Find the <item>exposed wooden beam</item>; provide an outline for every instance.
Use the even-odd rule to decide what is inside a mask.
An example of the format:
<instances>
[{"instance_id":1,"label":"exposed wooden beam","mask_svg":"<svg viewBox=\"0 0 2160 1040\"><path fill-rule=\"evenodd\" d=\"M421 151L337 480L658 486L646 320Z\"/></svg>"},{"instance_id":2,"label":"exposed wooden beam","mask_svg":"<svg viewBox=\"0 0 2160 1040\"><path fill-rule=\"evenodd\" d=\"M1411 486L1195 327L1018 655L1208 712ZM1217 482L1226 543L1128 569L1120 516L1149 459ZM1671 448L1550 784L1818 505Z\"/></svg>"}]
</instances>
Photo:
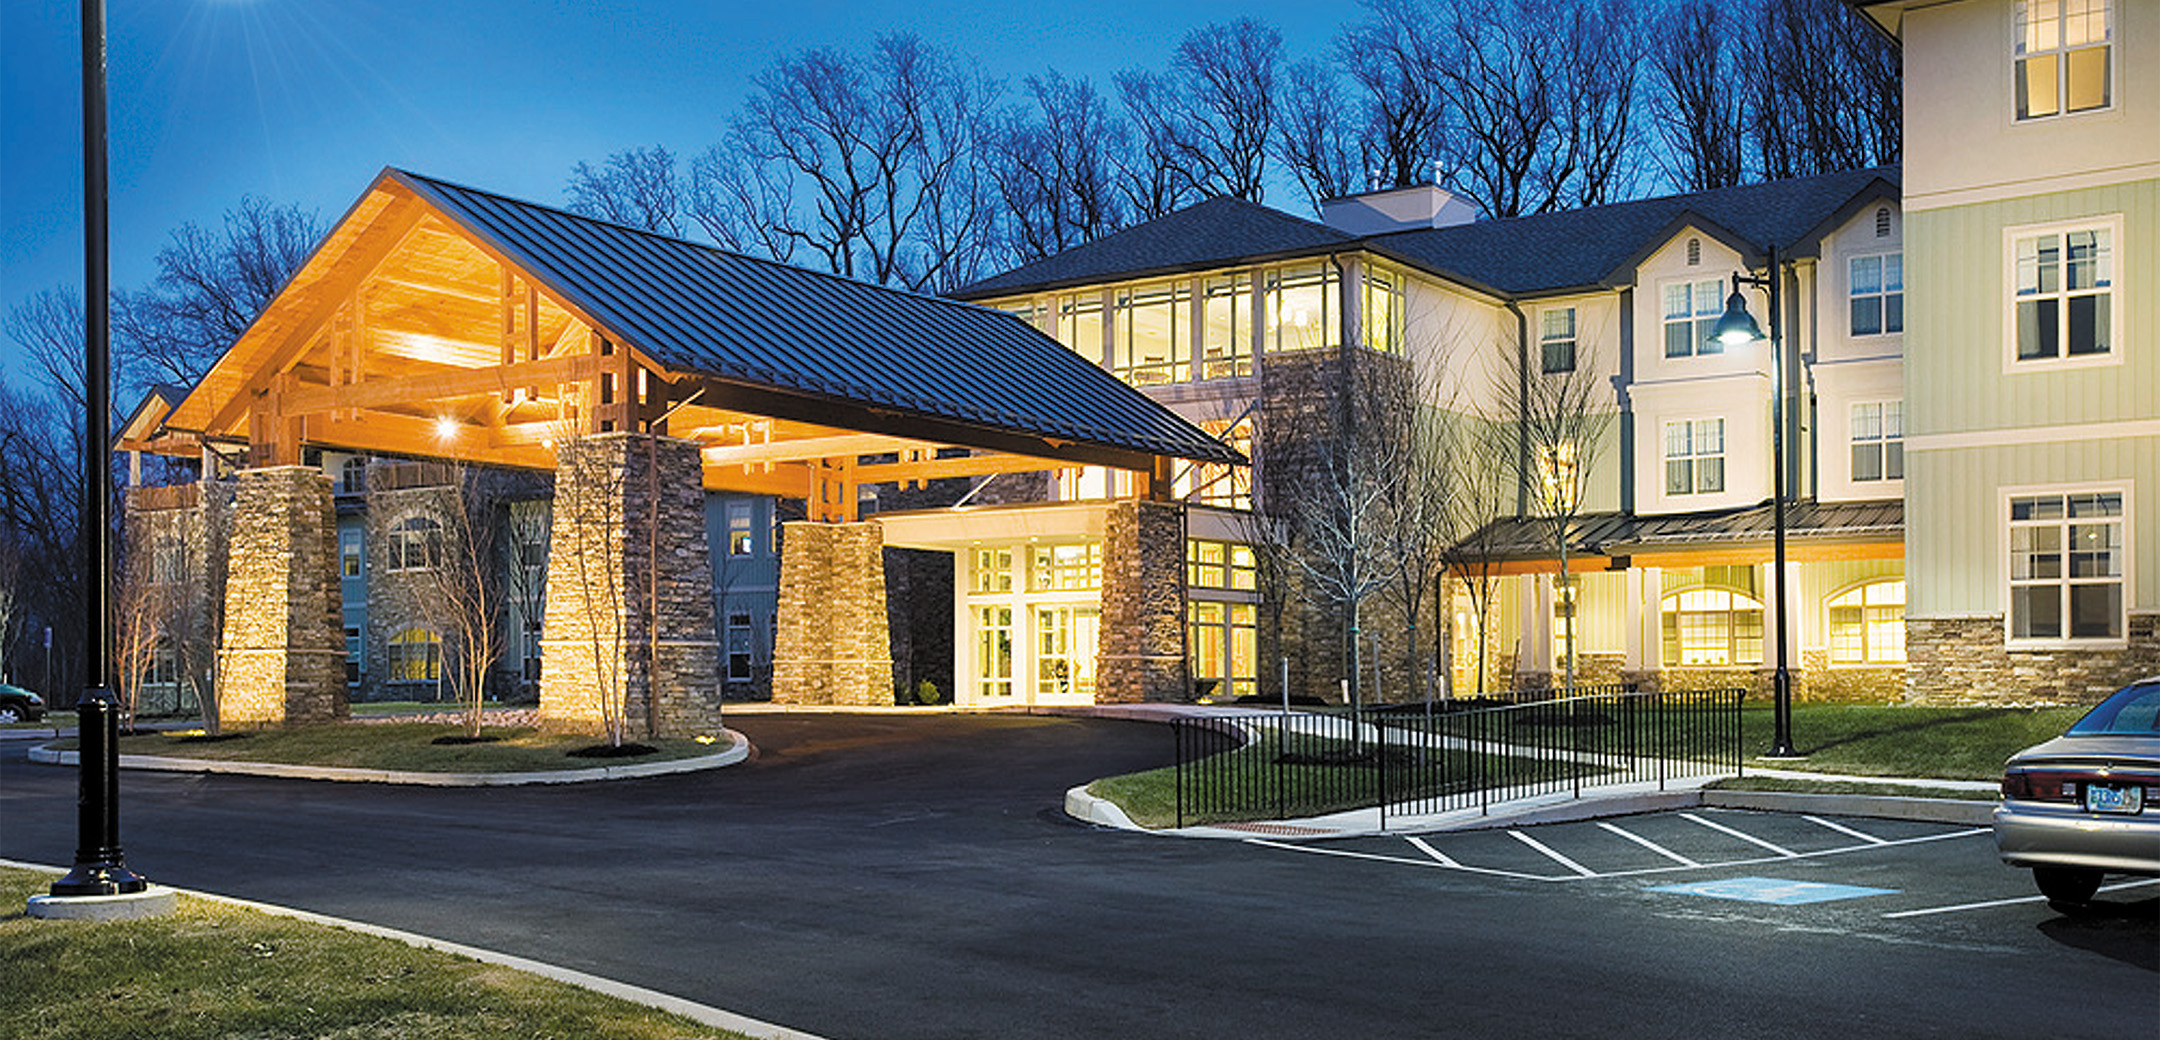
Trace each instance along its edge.
<instances>
[{"instance_id":1,"label":"exposed wooden beam","mask_svg":"<svg viewBox=\"0 0 2160 1040\"><path fill-rule=\"evenodd\" d=\"M862 465L856 469L857 481L863 484L930 480L1021 472L1034 472L1071 468L1078 468L1079 464L1018 455L997 454Z\"/></svg>"},{"instance_id":2,"label":"exposed wooden beam","mask_svg":"<svg viewBox=\"0 0 2160 1040\"><path fill-rule=\"evenodd\" d=\"M579 355L539 361L460 370L455 373L432 374L396 379L377 380L334 387L307 387L294 390L280 402L288 415L304 415L344 408L363 408L491 393L531 384L575 381L590 377L595 367L592 357Z\"/></svg>"},{"instance_id":3,"label":"exposed wooden beam","mask_svg":"<svg viewBox=\"0 0 2160 1040\"><path fill-rule=\"evenodd\" d=\"M811 468L803 463L775 464L771 472L756 469L746 472L741 466L704 466L703 483L708 490L737 492L807 500L812 496L814 480Z\"/></svg>"},{"instance_id":4,"label":"exposed wooden beam","mask_svg":"<svg viewBox=\"0 0 2160 1040\"><path fill-rule=\"evenodd\" d=\"M743 445L713 445L702 448L705 462L717 465L740 465L765 462L802 461L828 457L871 455L915 449L935 450L939 445L897 438L880 434L848 434L823 437L801 438Z\"/></svg>"}]
</instances>

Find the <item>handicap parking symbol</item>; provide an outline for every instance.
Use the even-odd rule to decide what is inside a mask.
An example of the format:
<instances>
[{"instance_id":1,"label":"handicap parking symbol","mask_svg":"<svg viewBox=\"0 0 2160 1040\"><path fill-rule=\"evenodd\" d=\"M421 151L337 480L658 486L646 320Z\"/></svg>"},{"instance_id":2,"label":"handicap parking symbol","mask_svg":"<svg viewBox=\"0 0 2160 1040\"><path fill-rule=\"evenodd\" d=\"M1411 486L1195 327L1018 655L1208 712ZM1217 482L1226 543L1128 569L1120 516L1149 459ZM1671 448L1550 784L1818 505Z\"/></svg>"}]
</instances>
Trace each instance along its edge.
<instances>
[{"instance_id":1,"label":"handicap parking symbol","mask_svg":"<svg viewBox=\"0 0 2160 1040\"><path fill-rule=\"evenodd\" d=\"M1722 899L1790 906L1895 893L1899 890L1760 877L1735 878L1652 887L1649 891L1693 895Z\"/></svg>"}]
</instances>

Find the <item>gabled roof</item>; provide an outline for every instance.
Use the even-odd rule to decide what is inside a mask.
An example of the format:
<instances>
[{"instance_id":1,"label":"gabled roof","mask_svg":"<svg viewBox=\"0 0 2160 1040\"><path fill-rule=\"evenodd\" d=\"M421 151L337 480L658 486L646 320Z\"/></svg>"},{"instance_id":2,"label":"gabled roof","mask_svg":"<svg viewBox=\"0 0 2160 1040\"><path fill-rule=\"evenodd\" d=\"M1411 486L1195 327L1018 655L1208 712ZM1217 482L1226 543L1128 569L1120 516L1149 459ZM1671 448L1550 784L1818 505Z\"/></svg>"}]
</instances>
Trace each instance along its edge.
<instances>
[{"instance_id":1,"label":"gabled roof","mask_svg":"<svg viewBox=\"0 0 2160 1040\"><path fill-rule=\"evenodd\" d=\"M1040 290L1212 267L1270 256L1296 255L1355 243L1356 236L1237 197L1215 197L966 287L952 294L958 299L982 299L1024 290Z\"/></svg>"},{"instance_id":2,"label":"gabled roof","mask_svg":"<svg viewBox=\"0 0 2160 1040\"><path fill-rule=\"evenodd\" d=\"M954 295L966 299L982 299L1333 251L1365 249L1474 289L1506 297L1536 296L1625 284L1637 264L1684 228L1693 227L1727 243L1755 263L1773 243L1787 255L1811 255L1819 239L1868 200L1899 196L1899 168L1887 166L1603 205L1567 211L1357 237L1250 202L1227 198L1212 199L970 286Z\"/></svg>"}]
</instances>

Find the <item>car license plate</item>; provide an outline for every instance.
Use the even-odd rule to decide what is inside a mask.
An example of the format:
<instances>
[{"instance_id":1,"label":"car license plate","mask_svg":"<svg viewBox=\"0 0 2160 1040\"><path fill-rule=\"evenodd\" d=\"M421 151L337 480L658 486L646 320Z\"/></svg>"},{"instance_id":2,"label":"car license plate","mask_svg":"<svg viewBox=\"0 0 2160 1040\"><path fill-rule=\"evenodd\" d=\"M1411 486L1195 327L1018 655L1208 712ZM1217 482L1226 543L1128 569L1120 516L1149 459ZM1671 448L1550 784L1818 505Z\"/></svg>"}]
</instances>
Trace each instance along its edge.
<instances>
[{"instance_id":1,"label":"car license plate","mask_svg":"<svg viewBox=\"0 0 2160 1040\"><path fill-rule=\"evenodd\" d=\"M2085 809L2090 812L2116 814L2136 814L2141 812L2143 789L2141 785L2122 785L2087 783L2083 789Z\"/></svg>"}]
</instances>

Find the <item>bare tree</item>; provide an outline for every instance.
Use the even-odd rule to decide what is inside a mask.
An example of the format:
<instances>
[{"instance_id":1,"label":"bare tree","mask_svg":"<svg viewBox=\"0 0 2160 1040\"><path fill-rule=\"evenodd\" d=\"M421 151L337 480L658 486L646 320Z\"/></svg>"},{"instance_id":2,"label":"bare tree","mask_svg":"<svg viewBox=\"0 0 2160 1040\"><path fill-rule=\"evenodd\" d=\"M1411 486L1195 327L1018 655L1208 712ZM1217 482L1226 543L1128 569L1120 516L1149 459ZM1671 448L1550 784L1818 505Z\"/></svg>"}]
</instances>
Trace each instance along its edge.
<instances>
[{"instance_id":1,"label":"bare tree","mask_svg":"<svg viewBox=\"0 0 2160 1040\"><path fill-rule=\"evenodd\" d=\"M1396 442L1376 463L1393 466L1395 493L1382 504L1380 538L1391 579L1383 593L1401 613L1404 631L1402 650L1406 675L1419 700L1432 701L1437 656L1435 642L1428 638L1426 609L1446 571L1446 552L1456 533L1455 522L1458 516L1456 467L1468 462L1450 455L1448 415L1437 405L1437 387L1426 387L1406 371L1400 378L1381 380L1375 388L1374 411L1389 417L1386 435ZM1442 629L1435 616L1432 630Z\"/></svg>"},{"instance_id":2,"label":"bare tree","mask_svg":"<svg viewBox=\"0 0 2160 1040\"><path fill-rule=\"evenodd\" d=\"M551 534L552 506L547 499L518 499L506 503L503 521L503 532L506 549L505 581L509 600L516 605L522 628L516 635L519 660L520 687L530 696L533 677L525 672L524 652L545 618L547 561Z\"/></svg>"},{"instance_id":3,"label":"bare tree","mask_svg":"<svg viewBox=\"0 0 2160 1040\"><path fill-rule=\"evenodd\" d=\"M1558 557L1559 596L1571 597L1570 554L1605 434L1614 417L1595 345L1582 342L1570 366L1560 371L1543 372L1516 343L1503 343L1504 364L1496 364L1496 397L1507 402L1508 418L1520 439L1522 476L1532 515ZM1572 599L1568 599L1568 624L1565 639L1565 690L1574 690L1576 667L1575 630Z\"/></svg>"},{"instance_id":4,"label":"bare tree","mask_svg":"<svg viewBox=\"0 0 2160 1040\"><path fill-rule=\"evenodd\" d=\"M164 621L170 589L161 580L170 576L154 573L156 547L138 544L129 546L118 566L111 606L112 665L124 725L132 732L139 711L142 687L165 638Z\"/></svg>"},{"instance_id":5,"label":"bare tree","mask_svg":"<svg viewBox=\"0 0 2160 1040\"><path fill-rule=\"evenodd\" d=\"M1331 68L1319 62L1307 61L1290 65L1283 74L1283 98L1276 110L1278 125L1274 137L1275 156L1290 169L1315 213L1323 200L1355 193L1364 187L1368 179L1361 165L1355 127L1344 120L1345 108L1340 87Z\"/></svg>"},{"instance_id":6,"label":"bare tree","mask_svg":"<svg viewBox=\"0 0 2160 1040\"><path fill-rule=\"evenodd\" d=\"M249 326L309 256L327 229L312 212L250 196L225 213L221 230L209 230L193 223L183 224L157 254L158 278L145 290L117 293L113 317L116 362L123 374L123 385L131 383L138 389L156 381L192 385Z\"/></svg>"},{"instance_id":7,"label":"bare tree","mask_svg":"<svg viewBox=\"0 0 2160 1040\"><path fill-rule=\"evenodd\" d=\"M1488 692L1492 609L1501 578L1502 548L1499 522L1513 511L1518 470L1514 463L1518 442L1512 428L1465 409L1454 409L1444 430L1449 456L1461 461L1454 471L1453 514L1446 525L1452 535L1442 556L1447 574L1463 588L1475 617L1477 653L1474 693L1482 697Z\"/></svg>"},{"instance_id":8,"label":"bare tree","mask_svg":"<svg viewBox=\"0 0 2160 1040\"><path fill-rule=\"evenodd\" d=\"M1414 0L1363 0L1368 19L1345 28L1335 42L1334 57L1357 87L1358 139L1363 172L1372 182L1368 187L1406 187L1429 182L1440 151L1435 137L1449 105L1437 72L1440 42L1431 5Z\"/></svg>"},{"instance_id":9,"label":"bare tree","mask_svg":"<svg viewBox=\"0 0 2160 1040\"><path fill-rule=\"evenodd\" d=\"M1117 157L1128 142L1126 126L1112 117L1103 98L1086 79L1069 79L1054 71L1025 79L1023 94L1029 103L1008 112L989 143L989 158L999 202L1004 210L1005 244L1015 261L1030 262L1094 240L1124 226L1126 209L1116 189Z\"/></svg>"},{"instance_id":10,"label":"bare tree","mask_svg":"<svg viewBox=\"0 0 2160 1040\"><path fill-rule=\"evenodd\" d=\"M1232 195L1257 202L1263 199L1282 40L1279 31L1250 17L1204 26L1186 33L1173 54L1170 70L1181 86L1171 95L1180 129L1176 137L1195 190L1206 196Z\"/></svg>"},{"instance_id":11,"label":"bare tree","mask_svg":"<svg viewBox=\"0 0 2160 1040\"><path fill-rule=\"evenodd\" d=\"M1743 149L1748 127L1737 47L1727 42L1736 25L1726 7L1706 0L1684 0L1664 18L1654 23L1649 111L1662 145L1656 156L1663 175L1684 191L1703 191L1740 184L1743 177Z\"/></svg>"},{"instance_id":12,"label":"bare tree","mask_svg":"<svg viewBox=\"0 0 2160 1040\"><path fill-rule=\"evenodd\" d=\"M36 367L37 375L45 388L79 415L84 408L84 306L80 293L72 288L51 288L35 292L9 309L0 326L22 348Z\"/></svg>"},{"instance_id":13,"label":"bare tree","mask_svg":"<svg viewBox=\"0 0 2160 1040\"><path fill-rule=\"evenodd\" d=\"M1756 0L1751 30L1740 34L1759 173L1766 179L1799 177L1898 161L1899 52L1867 26L1864 17L1836 0Z\"/></svg>"},{"instance_id":14,"label":"bare tree","mask_svg":"<svg viewBox=\"0 0 2160 1040\"><path fill-rule=\"evenodd\" d=\"M686 190L676 157L661 145L646 148L632 148L612 154L597 168L581 161L574 166L566 190L569 211L678 238L685 234Z\"/></svg>"},{"instance_id":15,"label":"bare tree","mask_svg":"<svg viewBox=\"0 0 2160 1040\"><path fill-rule=\"evenodd\" d=\"M439 605L441 623L451 636L452 684L464 709L466 736L480 736L488 676L502 655L504 645L502 605L505 593L497 558L503 511L500 496L488 472L458 465L451 469L442 511L443 549L441 565L426 572L434 578L434 601Z\"/></svg>"},{"instance_id":16,"label":"bare tree","mask_svg":"<svg viewBox=\"0 0 2160 1040\"><path fill-rule=\"evenodd\" d=\"M1189 147L1179 139L1183 126L1173 117L1177 84L1166 76L1143 69L1129 69L1116 74L1112 80L1132 131L1132 143L1119 157L1117 186L1124 203L1136 221L1152 220L1176 210L1195 199L1194 175L1183 165Z\"/></svg>"},{"instance_id":17,"label":"bare tree","mask_svg":"<svg viewBox=\"0 0 2160 1040\"><path fill-rule=\"evenodd\" d=\"M20 611L19 583L22 571L22 552L12 532L0 526L0 681L16 681L12 648Z\"/></svg>"}]
</instances>

